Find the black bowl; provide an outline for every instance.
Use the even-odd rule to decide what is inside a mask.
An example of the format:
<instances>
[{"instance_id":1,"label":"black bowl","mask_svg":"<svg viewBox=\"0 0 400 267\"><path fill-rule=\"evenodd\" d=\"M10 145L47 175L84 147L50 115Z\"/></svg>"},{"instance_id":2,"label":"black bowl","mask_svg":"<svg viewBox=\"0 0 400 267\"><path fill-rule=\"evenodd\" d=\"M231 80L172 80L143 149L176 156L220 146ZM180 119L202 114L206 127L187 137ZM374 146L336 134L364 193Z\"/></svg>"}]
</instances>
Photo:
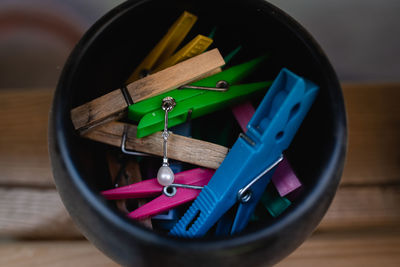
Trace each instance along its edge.
<instances>
[{"instance_id":1,"label":"black bowl","mask_svg":"<svg viewBox=\"0 0 400 267\"><path fill-rule=\"evenodd\" d=\"M285 257L302 243L313 231L325 213L336 191L343 168L347 141L347 132L344 103L339 82L328 60L314 40L301 26L280 10L262 0L225 1L149 0L145 1L128 1L109 12L88 31L75 48L65 66L54 97L50 121L49 144L55 181L64 203L74 220L88 239L104 253L123 265L144 266L201 266L205 265L220 266L253 266L273 264ZM276 220L263 220L251 225L241 234L224 238L179 239L151 231L122 215L114 206L103 199L98 191L111 187L104 153L108 146L80 138L73 128L70 116L70 109L120 87L135 67L161 37L165 31L184 10L194 13L200 18L192 32L206 34L217 25L215 44L223 55L242 45L242 51L235 60L240 62L268 52L272 55L264 67L253 75L256 82L274 78L282 67L286 67L292 71L320 85L320 93L286 154L303 184L303 191L289 210Z\"/></svg>"}]
</instances>

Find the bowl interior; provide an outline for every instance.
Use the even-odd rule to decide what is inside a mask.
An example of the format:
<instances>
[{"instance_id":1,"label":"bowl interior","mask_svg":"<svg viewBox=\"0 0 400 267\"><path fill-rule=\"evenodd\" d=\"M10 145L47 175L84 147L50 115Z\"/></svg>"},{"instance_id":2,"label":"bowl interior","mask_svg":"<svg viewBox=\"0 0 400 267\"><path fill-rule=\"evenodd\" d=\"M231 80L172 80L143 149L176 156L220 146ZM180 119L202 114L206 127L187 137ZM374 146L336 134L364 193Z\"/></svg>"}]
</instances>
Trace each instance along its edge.
<instances>
[{"instance_id":1,"label":"bowl interior","mask_svg":"<svg viewBox=\"0 0 400 267\"><path fill-rule=\"evenodd\" d=\"M310 80L320 86L320 92L317 99L289 148L285 153L303 185L303 190L287 213L303 203L306 196L316 188L322 172L328 167L331 156L339 140L335 137L337 114L332 92L340 91L336 78L328 63L319 59L324 57L317 46L309 46L311 42L300 27L291 23L289 18L270 9L261 1L186 1L182 0L166 1L161 0L127 4L123 10L116 9L101 20L88 32L77 47L70 60L71 67L66 79L60 81L64 103L58 107L62 111L64 121L63 128L69 151L75 167L90 189L97 193L113 187L106 161L106 152L115 148L81 138L74 131L68 112L75 107L120 87L143 58L154 46L181 13L186 10L196 15L200 18L183 43L187 42L198 34L208 35L215 26L217 30L213 45L225 56L237 47L242 46L241 51L230 64L235 65L267 53L271 55L262 67L248 78L246 82L274 80L281 68L285 67L297 74ZM198 136L208 141L218 142L216 136L223 134L226 127L232 127L224 141L226 146L231 147L241 131L235 122L228 108L214 115L193 120L193 128L199 132ZM244 234L268 227L272 224L279 223L280 218L271 220L266 218L249 226ZM113 204L109 202L109 208L122 217Z\"/></svg>"}]
</instances>

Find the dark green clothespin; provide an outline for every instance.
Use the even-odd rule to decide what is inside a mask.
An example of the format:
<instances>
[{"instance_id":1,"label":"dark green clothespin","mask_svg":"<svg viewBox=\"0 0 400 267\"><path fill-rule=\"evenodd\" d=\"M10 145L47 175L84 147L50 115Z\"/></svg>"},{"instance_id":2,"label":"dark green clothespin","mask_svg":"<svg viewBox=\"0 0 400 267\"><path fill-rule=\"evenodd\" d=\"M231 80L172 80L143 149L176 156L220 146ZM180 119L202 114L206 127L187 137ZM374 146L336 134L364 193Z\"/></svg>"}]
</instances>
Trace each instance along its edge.
<instances>
[{"instance_id":1,"label":"dark green clothespin","mask_svg":"<svg viewBox=\"0 0 400 267\"><path fill-rule=\"evenodd\" d=\"M263 195L262 194L261 202L271 215L271 216L275 218L279 216L281 214L291 205L291 201L285 197L281 197L275 187L271 185L269 185Z\"/></svg>"}]
</instances>

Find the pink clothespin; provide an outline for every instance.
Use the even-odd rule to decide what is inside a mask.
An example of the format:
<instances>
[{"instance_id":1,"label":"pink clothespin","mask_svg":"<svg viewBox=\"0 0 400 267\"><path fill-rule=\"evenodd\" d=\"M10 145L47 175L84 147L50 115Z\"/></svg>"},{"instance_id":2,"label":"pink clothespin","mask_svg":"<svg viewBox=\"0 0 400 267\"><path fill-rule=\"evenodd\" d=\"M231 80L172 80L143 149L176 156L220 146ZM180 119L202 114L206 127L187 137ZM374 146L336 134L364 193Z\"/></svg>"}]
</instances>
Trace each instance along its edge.
<instances>
[{"instance_id":1,"label":"pink clothespin","mask_svg":"<svg viewBox=\"0 0 400 267\"><path fill-rule=\"evenodd\" d=\"M189 170L175 174L175 178L174 183L168 186L163 186L159 184L156 178L147 180L126 186L108 190L102 192L102 194L105 198L110 200L130 198L146 198L161 195L128 214L129 217L135 219L141 219L150 217L156 215L193 200L198 196L203 186L208 183L215 171L215 170L200 168Z\"/></svg>"},{"instance_id":2,"label":"pink clothespin","mask_svg":"<svg viewBox=\"0 0 400 267\"><path fill-rule=\"evenodd\" d=\"M253 106L250 101L246 101L231 108L233 114L239 124L241 128L244 133L247 131L247 125L253 116L255 112L255 110Z\"/></svg>"},{"instance_id":3,"label":"pink clothespin","mask_svg":"<svg viewBox=\"0 0 400 267\"><path fill-rule=\"evenodd\" d=\"M272 177L272 181L274 184L277 190L282 197L288 194L301 186L301 183L293 171L287 159L285 157L277 167ZM248 101L243 103L236 106L232 107L232 111L243 132L247 131L246 127L255 112L253 105Z\"/></svg>"}]
</instances>

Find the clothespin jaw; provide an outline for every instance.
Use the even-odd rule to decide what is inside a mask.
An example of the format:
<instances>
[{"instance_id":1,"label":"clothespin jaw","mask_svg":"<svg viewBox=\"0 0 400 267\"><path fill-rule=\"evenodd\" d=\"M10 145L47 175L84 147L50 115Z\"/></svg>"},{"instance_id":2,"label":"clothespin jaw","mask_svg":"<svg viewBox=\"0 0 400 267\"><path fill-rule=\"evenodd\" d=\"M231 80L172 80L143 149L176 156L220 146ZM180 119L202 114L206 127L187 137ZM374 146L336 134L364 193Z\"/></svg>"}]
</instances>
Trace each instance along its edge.
<instances>
[{"instance_id":1,"label":"clothespin jaw","mask_svg":"<svg viewBox=\"0 0 400 267\"><path fill-rule=\"evenodd\" d=\"M318 92L318 86L311 82L298 76L284 68L279 74L269 92L268 93L269 97L264 98L256 112L247 126L248 130L246 134L255 142L265 141L273 142L286 149L289 145L308 111L315 99ZM268 137L275 134L275 140Z\"/></svg>"},{"instance_id":2,"label":"clothespin jaw","mask_svg":"<svg viewBox=\"0 0 400 267\"><path fill-rule=\"evenodd\" d=\"M184 39L190 30L197 20L197 16L185 11L175 22L164 36L159 42L153 49L139 65L128 79L127 83L130 83L140 78L144 72L149 72L160 64L165 61L169 58Z\"/></svg>"},{"instance_id":3,"label":"clothespin jaw","mask_svg":"<svg viewBox=\"0 0 400 267\"><path fill-rule=\"evenodd\" d=\"M187 212L170 232L170 234L185 237L198 237L203 236L236 202L241 201L238 208L247 204L246 215L238 210L234 223L241 226L247 224L250 217L247 209L254 209L256 202L251 200L261 197L253 194L266 189L261 187L267 184L263 178L256 181L255 177L262 177L263 172L274 165L281 156L283 151L286 150L316 97L318 90L318 86L294 74L287 69L283 69L275 80L257 109L255 114L247 126L248 130L247 136L243 135L239 137L225 159L208 184L204 188ZM242 193L244 188L248 195ZM267 171L268 176L266 180L270 179L270 175ZM247 198L240 198L247 195ZM250 189L245 189L250 185Z\"/></svg>"}]
</instances>

